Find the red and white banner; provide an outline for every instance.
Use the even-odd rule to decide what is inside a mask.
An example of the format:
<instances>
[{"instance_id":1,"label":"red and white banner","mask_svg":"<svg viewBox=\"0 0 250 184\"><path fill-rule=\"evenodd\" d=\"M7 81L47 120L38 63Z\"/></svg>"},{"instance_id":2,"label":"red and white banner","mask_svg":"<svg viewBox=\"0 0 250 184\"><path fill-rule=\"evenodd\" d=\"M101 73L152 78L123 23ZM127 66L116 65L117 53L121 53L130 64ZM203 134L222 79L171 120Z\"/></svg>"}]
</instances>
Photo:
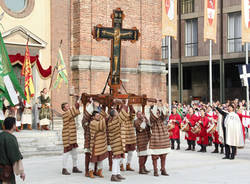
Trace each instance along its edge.
<instances>
[{"instance_id":1,"label":"red and white banner","mask_svg":"<svg viewBox=\"0 0 250 184\"><path fill-rule=\"evenodd\" d=\"M177 36L177 0L162 0L162 35L163 37L168 36L173 36L176 40Z\"/></svg>"},{"instance_id":2,"label":"red and white banner","mask_svg":"<svg viewBox=\"0 0 250 184\"><path fill-rule=\"evenodd\" d=\"M246 42L250 43L250 0L242 0L242 44L244 44Z\"/></svg>"},{"instance_id":3,"label":"red and white banner","mask_svg":"<svg viewBox=\"0 0 250 184\"><path fill-rule=\"evenodd\" d=\"M219 0L205 0L204 13L204 41L208 40L206 39L214 40L215 44L216 43L217 25L217 1Z\"/></svg>"}]
</instances>

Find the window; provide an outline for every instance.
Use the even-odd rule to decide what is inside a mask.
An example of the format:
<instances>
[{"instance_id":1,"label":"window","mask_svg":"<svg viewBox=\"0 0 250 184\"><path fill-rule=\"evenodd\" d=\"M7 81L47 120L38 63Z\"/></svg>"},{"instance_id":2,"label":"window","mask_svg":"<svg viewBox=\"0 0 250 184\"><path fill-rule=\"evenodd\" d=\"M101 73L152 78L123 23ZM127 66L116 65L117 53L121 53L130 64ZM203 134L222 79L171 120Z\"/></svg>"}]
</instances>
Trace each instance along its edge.
<instances>
[{"instance_id":1,"label":"window","mask_svg":"<svg viewBox=\"0 0 250 184\"><path fill-rule=\"evenodd\" d=\"M241 13L239 12L235 12L237 13L232 13L228 14L228 52L242 52L243 50L242 42L241 37Z\"/></svg>"},{"instance_id":2,"label":"window","mask_svg":"<svg viewBox=\"0 0 250 184\"><path fill-rule=\"evenodd\" d=\"M168 52L169 38L167 35L166 37L162 39L162 59L168 59ZM172 37L171 40L170 39L171 42L171 46L172 44ZM171 52L172 54L172 50L171 48Z\"/></svg>"},{"instance_id":3,"label":"window","mask_svg":"<svg viewBox=\"0 0 250 184\"><path fill-rule=\"evenodd\" d=\"M3 10L9 15L16 18L23 18L29 15L30 15L33 10L35 2L35 0L0 0L0 5Z\"/></svg>"},{"instance_id":4,"label":"window","mask_svg":"<svg viewBox=\"0 0 250 184\"><path fill-rule=\"evenodd\" d=\"M181 13L183 14L190 13L194 12L194 0L181 0Z\"/></svg>"},{"instance_id":5,"label":"window","mask_svg":"<svg viewBox=\"0 0 250 184\"><path fill-rule=\"evenodd\" d=\"M192 73L190 67L189 69L185 68L183 68L183 90L191 90L192 88Z\"/></svg>"},{"instance_id":6,"label":"window","mask_svg":"<svg viewBox=\"0 0 250 184\"><path fill-rule=\"evenodd\" d=\"M198 23L197 19L189 19L191 20L186 20L186 30L185 37L185 56L197 56L198 54Z\"/></svg>"},{"instance_id":7,"label":"window","mask_svg":"<svg viewBox=\"0 0 250 184\"><path fill-rule=\"evenodd\" d=\"M5 4L6 4L7 8L14 12L20 12L25 9L26 5L27 5L27 1L25 0L4 0Z\"/></svg>"}]
</instances>

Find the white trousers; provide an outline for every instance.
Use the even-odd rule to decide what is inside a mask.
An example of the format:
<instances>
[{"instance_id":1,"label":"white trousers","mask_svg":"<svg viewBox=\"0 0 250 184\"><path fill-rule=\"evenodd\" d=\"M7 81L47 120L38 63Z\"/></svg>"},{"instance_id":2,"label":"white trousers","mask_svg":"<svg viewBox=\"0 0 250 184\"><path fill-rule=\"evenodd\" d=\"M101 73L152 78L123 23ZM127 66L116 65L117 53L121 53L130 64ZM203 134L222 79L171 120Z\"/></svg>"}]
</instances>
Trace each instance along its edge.
<instances>
[{"instance_id":1,"label":"white trousers","mask_svg":"<svg viewBox=\"0 0 250 184\"><path fill-rule=\"evenodd\" d=\"M120 175L120 160L122 159L119 158L117 159L113 159L112 162L112 175Z\"/></svg>"},{"instance_id":2,"label":"white trousers","mask_svg":"<svg viewBox=\"0 0 250 184\"><path fill-rule=\"evenodd\" d=\"M103 161L99 161L98 163L97 161L97 170L103 169ZM90 162L89 170L90 170L94 171L95 169L95 163L94 162Z\"/></svg>"},{"instance_id":3,"label":"white trousers","mask_svg":"<svg viewBox=\"0 0 250 184\"><path fill-rule=\"evenodd\" d=\"M69 155L73 156L72 157L73 167L77 167L77 153L76 148L73 148L72 150L68 152L63 154L63 168L67 168L67 163Z\"/></svg>"}]
</instances>

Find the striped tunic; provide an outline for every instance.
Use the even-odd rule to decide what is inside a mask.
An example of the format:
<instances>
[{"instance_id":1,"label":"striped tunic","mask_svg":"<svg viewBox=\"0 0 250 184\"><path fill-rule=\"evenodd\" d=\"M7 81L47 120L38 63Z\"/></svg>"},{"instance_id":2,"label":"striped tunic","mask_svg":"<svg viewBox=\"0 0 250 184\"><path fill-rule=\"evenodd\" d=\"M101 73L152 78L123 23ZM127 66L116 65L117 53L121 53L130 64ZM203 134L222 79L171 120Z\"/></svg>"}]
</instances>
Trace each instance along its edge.
<instances>
[{"instance_id":1,"label":"striped tunic","mask_svg":"<svg viewBox=\"0 0 250 184\"><path fill-rule=\"evenodd\" d=\"M133 123L133 119L134 121L135 114L134 112L130 113L127 113L123 108L119 114L119 121L121 121L121 131L122 135L120 136L125 136L125 145L129 145L134 144L134 145L136 144L136 140L135 129Z\"/></svg>"},{"instance_id":2,"label":"striped tunic","mask_svg":"<svg viewBox=\"0 0 250 184\"><path fill-rule=\"evenodd\" d=\"M73 107L68 110L69 111L64 112L62 116L63 118L63 125L62 136L64 149L64 153L65 153L72 150L74 148L78 147L77 140L77 134L75 122L75 117L80 114L80 111L74 107Z\"/></svg>"},{"instance_id":3,"label":"striped tunic","mask_svg":"<svg viewBox=\"0 0 250 184\"><path fill-rule=\"evenodd\" d=\"M137 151L139 156L148 155L147 153L148 145L150 138L150 128L147 124L146 127L147 128L143 129L141 127L142 122L143 124L143 120L139 119L135 120L136 135L137 141Z\"/></svg>"},{"instance_id":4,"label":"striped tunic","mask_svg":"<svg viewBox=\"0 0 250 184\"><path fill-rule=\"evenodd\" d=\"M84 150L85 154L86 152L90 152L90 129L89 125L91 121L91 114L90 114L86 111L84 111L84 113L82 121L82 125L84 132Z\"/></svg>"},{"instance_id":5,"label":"striped tunic","mask_svg":"<svg viewBox=\"0 0 250 184\"><path fill-rule=\"evenodd\" d=\"M109 140L113 155L115 156L118 155L123 154L125 151L126 140L125 133L121 133L121 121L119 121L119 117L118 116L109 120L108 123Z\"/></svg>"},{"instance_id":6,"label":"striped tunic","mask_svg":"<svg viewBox=\"0 0 250 184\"><path fill-rule=\"evenodd\" d=\"M169 134L166 125L164 125L164 120L165 118L163 114L158 118L152 113L152 110L150 113L150 120L152 133L151 135L149 147L150 150L149 151L151 155L158 155L165 154L169 153L170 149L170 143Z\"/></svg>"},{"instance_id":7,"label":"striped tunic","mask_svg":"<svg viewBox=\"0 0 250 184\"><path fill-rule=\"evenodd\" d=\"M90 149L92 156L99 156L107 153L107 144L106 129L106 125L105 120L102 116L101 119L99 121L95 120L92 120L90 124Z\"/></svg>"}]
</instances>

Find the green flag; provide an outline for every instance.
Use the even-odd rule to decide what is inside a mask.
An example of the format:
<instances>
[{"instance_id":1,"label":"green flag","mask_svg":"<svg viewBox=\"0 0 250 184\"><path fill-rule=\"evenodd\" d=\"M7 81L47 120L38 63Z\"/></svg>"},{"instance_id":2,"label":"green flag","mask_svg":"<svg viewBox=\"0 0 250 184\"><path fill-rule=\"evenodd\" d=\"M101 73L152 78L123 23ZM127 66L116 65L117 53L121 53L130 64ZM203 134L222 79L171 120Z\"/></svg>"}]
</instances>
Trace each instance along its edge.
<instances>
[{"instance_id":1,"label":"green flag","mask_svg":"<svg viewBox=\"0 0 250 184\"><path fill-rule=\"evenodd\" d=\"M66 67L64 61L62 54L62 52L60 48L59 47L58 58L58 59L56 67L58 71L57 77L56 81L54 85L54 88L57 88L59 84L59 88L62 86L60 85L63 80L66 84L68 84L67 73Z\"/></svg>"},{"instance_id":2,"label":"green flag","mask_svg":"<svg viewBox=\"0 0 250 184\"><path fill-rule=\"evenodd\" d=\"M12 66L10 62L9 58L1 33L0 34L0 97L1 101L0 105L0 109L2 109L2 100L4 96L9 102L11 106L15 105L19 103L17 91L23 99L26 99L23 91L13 71Z\"/></svg>"}]
</instances>

